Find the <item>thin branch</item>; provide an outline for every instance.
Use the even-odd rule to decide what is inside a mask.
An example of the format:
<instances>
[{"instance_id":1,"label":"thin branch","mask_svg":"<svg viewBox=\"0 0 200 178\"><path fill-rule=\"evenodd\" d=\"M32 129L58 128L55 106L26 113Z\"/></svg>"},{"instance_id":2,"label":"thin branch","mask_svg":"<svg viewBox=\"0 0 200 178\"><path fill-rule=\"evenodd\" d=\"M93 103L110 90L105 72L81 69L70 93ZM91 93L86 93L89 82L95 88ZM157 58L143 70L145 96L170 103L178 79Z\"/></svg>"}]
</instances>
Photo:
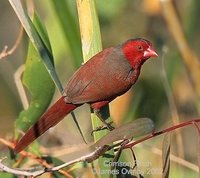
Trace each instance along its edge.
<instances>
[{"instance_id":1,"label":"thin branch","mask_svg":"<svg viewBox=\"0 0 200 178\"><path fill-rule=\"evenodd\" d=\"M35 171L33 173L29 171L25 170L19 169L10 168L1 162L6 158L4 158L0 160L0 171L10 173L16 175L28 176L35 177L41 175L42 172L43 174L43 170Z\"/></svg>"},{"instance_id":2,"label":"thin branch","mask_svg":"<svg viewBox=\"0 0 200 178\"><path fill-rule=\"evenodd\" d=\"M0 59L6 58L8 56L14 53L15 49L16 50L20 43L22 38L23 34L24 31L22 26L21 25L19 33L17 37L17 40L16 40L14 45L13 46L10 50L8 50L8 46L5 46L1 53L0 54Z\"/></svg>"},{"instance_id":3,"label":"thin branch","mask_svg":"<svg viewBox=\"0 0 200 178\"><path fill-rule=\"evenodd\" d=\"M22 152L18 153L24 157L29 157L29 158L34 160L38 162L40 164L45 167L43 170L38 171L40 172L37 172L37 174L41 173L41 172L43 173L41 174L46 173L41 171L44 171L44 169L50 168L52 167L51 165L46 162L46 161L35 155L31 153L29 153L25 151L20 151ZM15 145L15 144L2 138L0 138L0 143L1 143L7 146L12 149L14 149ZM67 177L72 178L72 177L68 172L61 170L59 170L59 174L60 173L66 176ZM7 166L3 165L2 160L1 161L0 165L1 164L0 168L1 170L1 166L5 166L5 169L7 169L3 171L9 170L7 168ZM26 172L26 170L17 169L17 171L24 171ZM23 174L16 174L19 175L25 175ZM23 173L24 172L17 172L19 173ZM33 175L28 175L31 176L35 176ZM11 170L13 171L16 169ZM29 171L30 173L30 170ZM28 173L25 173L26 174Z\"/></svg>"},{"instance_id":4,"label":"thin branch","mask_svg":"<svg viewBox=\"0 0 200 178\"><path fill-rule=\"evenodd\" d=\"M131 148L136 145L142 142L150 139L157 136L161 135L165 133L171 132L177 129L179 129L185 127L189 125L194 125L192 124L199 123L200 121L200 119L194 119L192 120L178 124L165 129L161 131L155 132L140 139L139 140L128 143L125 147L125 149L130 148Z\"/></svg>"},{"instance_id":5,"label":"thin branch","mask_svg":"<svg viewBox=\"0 0 200 178\"><path fill-rule=\"evenodd\" d=\"M48 164L45 160L42 160L38 157L36 157L36 158L38 162L43 163L43 167L45 163L45 168L43 168L39 170L36 169L38 168L33 168L34 171L30 170L31 169L25 170L27 169L21 169L11 168L2 163L3 159L0 160L0 171L2 171L10 173L17 175L29 176L36 177L48 172L51 172L58 171L68 177L72 178L73 177L64 171L60 170L61 169L66 167L77 162L84 161L90 162L96 159L103 154L109 149L109 146L105 145L103 147L97 148L94 144L94 148L88 147L85 150L85 152L89 152L88 154L84 155L80 154L82 155L77 154L76 157L78 158L70 160L58 166L53 167ZM23 151L19 154L28 155L32 157L35 157L33 154ZM14 147L14 144L9 145L13 147ZM93 151L90 150L94 149L93 150Z\"/></svg>"}]
</instances>

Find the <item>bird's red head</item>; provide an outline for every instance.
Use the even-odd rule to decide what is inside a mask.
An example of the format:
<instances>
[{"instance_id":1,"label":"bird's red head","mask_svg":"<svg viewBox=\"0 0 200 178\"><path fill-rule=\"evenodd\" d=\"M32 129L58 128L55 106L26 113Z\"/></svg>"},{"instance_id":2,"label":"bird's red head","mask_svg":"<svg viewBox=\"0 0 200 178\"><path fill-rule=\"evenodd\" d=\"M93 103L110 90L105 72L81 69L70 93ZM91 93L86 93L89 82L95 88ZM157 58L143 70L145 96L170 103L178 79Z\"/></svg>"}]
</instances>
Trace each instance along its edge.
<instances>
[{"instance_id":1,"label":"bird's red head","mask_svg":"<svg viewBox=\"0 0 200 178\"><path fill-rule=\"evenodd\" d=\"M141 38L136 38L138 39L133 39L126 41L123 45L122 49L126 59L129 61L133 68L136 68L141 66L148 58L153 57L158 57L158 55L152 45L149 41Z\"/></svg>"}]
</instances>

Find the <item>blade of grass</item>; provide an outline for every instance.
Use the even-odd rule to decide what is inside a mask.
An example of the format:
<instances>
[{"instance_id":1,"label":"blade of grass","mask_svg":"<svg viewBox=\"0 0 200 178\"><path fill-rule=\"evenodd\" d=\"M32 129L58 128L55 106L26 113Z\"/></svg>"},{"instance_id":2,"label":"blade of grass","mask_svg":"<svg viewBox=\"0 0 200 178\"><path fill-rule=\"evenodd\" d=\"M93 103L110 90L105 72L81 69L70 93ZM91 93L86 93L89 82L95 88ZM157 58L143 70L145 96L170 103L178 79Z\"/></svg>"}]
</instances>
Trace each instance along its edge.
<instances>
[{"instance_id":1,"label":"blade of grass","mask_svg":"<svg viewBox=\"0 0 200 178\"><path fill-rule=\"evenodd\" d=\"M102 50L102 46L101 39L99 24L94 1L92 0L77 0L77 5L79 20L81 35L82 45L83 57L85 62L88 60L97 53ZM112 160L109 158L102 157L100 158L99 159L99 164L100 170L107 170L109 169L108 165L106 168L105 162L108 162ZM91 115L93 129L94 129L99 126L103 124L102 123L97 116L93 113ZM108 131L104 130L103 131L95 132L94 134L94 138L95 142L105 135L106 135ZM107 118L109 117L109 109L108 107L109 106L105 107L103 111L101 111L103 115ZM110 151L109 154L113 154L113 151ZM109 175L104 175L104 177L109 177Z\"/></svg>"},{"instance_id":2,"label":"blade of grass","mask_svg":"<svg viewBox=\"0 0 200 178\"><path fill-rule=\"evenodd\" d=\"M182 56L183 62L186 67L188 70L188 76L189 76L191 80L190 80L195 93L198 97L197 98L197 105L199 111L200 109L199 99L200 95L200 79L199 81L200 76L200 72L199 67L200 69L200 64L199 60L197 56L194 52L190 47L183 31L183 29L177 14L172 0L160 0L161 7L162 9L161 11L163 16L166 21L167 26L174 39L179 50Z\"/></svg>"},{"instance_id":3,"label":"blade of grass","mask_svg":"<svg viewBox=\"0 0 200 178\"><path fill-rule=\"evenodd\" d=\"M77 26L76 20L70 10L70 7L67 1L63 1L51 0L52 6L57 15L66 39L69 45L69 47L71 51L71 53L74 59L73 61L75 66L78 67L80 66L82 58L81 45L80 38L80 34L78 28L78 24Z\"/></svg>"},{"instance_id":4,"label":"blade of grass","mask_svg":"<svg viewBox=\"0 0 200 178\"><path fill-rule=\"evenodd\" d=\"M169 133L170 134L166 134L163 140L162 155L163 169L163 173L162 178L167 178L169 177L170 167L170 148L171 134Z\"/></svg>"},{"instance_id":5,"label":"blade of grass","mask_svg":"<svg viewBox=\"0 0 200 178\"><path fill-rule=\"evenodd\" d=\"M70 50L74 60L73 61L75 67L78 68L80 65L82 61L82 53L81 48L80 35L77 23L76 24L76 20L71 12L70 7L67 1L62 1L52 0L51 3L54 10L58 18L65 36L67 42L68 42ZM86 142L80 127L73 111L71 114L74 121L84 141L85 142Z\"/></svg>"},{"instance_id":6,"label":"blade of grass","mask_svg":"<svg viewBox=\"0 0 200 178\"><path fill-rule=\"evenodd\" d=\"M61 94L63 92L63 88L59 79L57 75L52 62L53 60L53 56L49 51L46 45L40 36L38 31L36 29L26 12L25 12L23 8L20 0L9 0L10 3L19 19L26 32L34 46L36 48L40 55L49 73Z\"/></svg>"}]
</instances>

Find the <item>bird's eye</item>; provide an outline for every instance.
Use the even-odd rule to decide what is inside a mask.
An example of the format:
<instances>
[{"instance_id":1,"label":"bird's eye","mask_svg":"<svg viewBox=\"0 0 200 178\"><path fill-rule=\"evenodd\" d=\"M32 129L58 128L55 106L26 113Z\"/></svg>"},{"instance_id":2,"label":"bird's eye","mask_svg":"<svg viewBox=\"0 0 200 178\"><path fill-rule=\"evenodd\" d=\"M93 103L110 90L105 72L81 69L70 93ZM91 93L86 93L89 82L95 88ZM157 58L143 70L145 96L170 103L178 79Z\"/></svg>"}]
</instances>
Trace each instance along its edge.
<instances>
[{"instance_id":1,"label":"bird's eye","mask_svg":"<svg viewBox=\"0 0 200 178\"><path fill-rule=\"evenodd\" d=\"M138 47L137 45L137 50L140 51L144 50L143 49L143 48L140 44Z\"/></svg>"}]
</instances>

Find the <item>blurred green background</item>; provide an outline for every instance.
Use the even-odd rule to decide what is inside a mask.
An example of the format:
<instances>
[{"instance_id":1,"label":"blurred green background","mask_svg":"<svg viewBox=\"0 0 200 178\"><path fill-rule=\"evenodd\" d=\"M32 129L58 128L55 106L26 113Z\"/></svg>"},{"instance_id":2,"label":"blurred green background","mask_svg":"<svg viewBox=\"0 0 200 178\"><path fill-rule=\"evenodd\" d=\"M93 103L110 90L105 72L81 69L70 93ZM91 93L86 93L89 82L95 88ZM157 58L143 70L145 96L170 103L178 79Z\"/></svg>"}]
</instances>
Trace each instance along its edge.
<instances>
[{"instance_id":1,"label":"blurred green background","mask_svg":"<svg viewBox=\"0 0 200 178\"><path fill-rule=\"evenodd\" d=\"M127 122L135 118L142 117L150 117L155 121L157 130L173 124L172 123L172 111L169 104L166 91L164 87L162 73L163 71L161 58L163 54L162 49L165 45L168 49L164 61L167 75L174 101L181 121L185 121L194 118L198 118L198 108L196 100L197 96L192 89L190 81L180 53L174 39L170 33L161 12L161 8L158 0L108 0L96 0L97 11L99 19L102 38L103 48L116 45L130 38L143 37L151 41L159 54L159 59L150 59L143 67L139 80L129 93L120 101L111 104L111 115L117 125L123 122ZM14 79L14 74L19 66L25 62L28 45L28 39L25 34L23 39L16 51L12 55L0 60L0 137L6 137L13 134L14 122L20 112L23 108L16 87ZM67 82L70 77L79 66L82 59L77 59L81 54L80 46L77 46L77 54L72 51L58 18L58 16L53 4L52 0L33 0L36 9L46 26L52 47L55 60L56 70L63 85ZM184 0L180 1L176 0L174 3L178 17L181 23L190 48L200 57L200 24L198 20L200 13L198 9L200 4L199 0ZM0 7L0 51L6 45L10 48L14 43L19 32L20 24L13 10L7 0L1 0ZM60 124L53 130L54 135L50 131L49 136L44 136L40 139L45 143L50 140L55 144L61 143L72 144L76 143L77 139L82 143L82 138L78 135L71 118L70 120L61 121L65 124ZM197 164L197 136L194 128L189 127L181 131L183 138L183 147L185 159ZM76 112L77 116L87 140L92 140L90 135L91 125L89 118L89 106L80 107ZM75 24L78 25L78 19L75 1L66 0L70 11L73 16ZM172 150L177 155L177 145L174 137L172 137ZM186 171L185 174L190 176L183 177L197 177L197 173ZM156 138L152 142L160 147L161 139ZM70 131L66 137L59 138L60 133L64 135L66 129ZM56 90L54 101L59 97L59 92ZM52 139L52 134L57 138ZM193 59L191 58L191 64Z\"/></svg>"}]
</instances>

